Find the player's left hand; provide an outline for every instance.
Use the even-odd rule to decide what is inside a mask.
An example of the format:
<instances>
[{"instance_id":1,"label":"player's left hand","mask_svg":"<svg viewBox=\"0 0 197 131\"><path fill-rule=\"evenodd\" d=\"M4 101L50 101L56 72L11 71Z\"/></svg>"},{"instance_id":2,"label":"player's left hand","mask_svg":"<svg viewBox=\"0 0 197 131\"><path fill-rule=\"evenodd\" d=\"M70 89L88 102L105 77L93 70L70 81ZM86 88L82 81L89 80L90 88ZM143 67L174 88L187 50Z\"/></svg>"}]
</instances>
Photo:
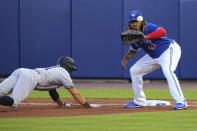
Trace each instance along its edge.
<instances>
[{"instance_id":1,"label":"player's left hand","mask_svg":"<svg viewBox=\"0 0 197 131\"><path fill-rule=\"evenodd\" d=\"M64 101L63 107L71 107L73 105L70 103L65 103Z\"/></svg>"},{"instance_id":2,"label":"player's left hand","mask_svg":"<svg viewBox=\"0 0 197 131\"><path fill-rule=\"evenodd\" d=\"M123 44L128 45L135 44L133 43L139 42L139 41L144 39L144 33L140 32L142 31L131 30L127 30L127 31L121 33L121 39L123 43Z\"/></svg>"}]
</instances>

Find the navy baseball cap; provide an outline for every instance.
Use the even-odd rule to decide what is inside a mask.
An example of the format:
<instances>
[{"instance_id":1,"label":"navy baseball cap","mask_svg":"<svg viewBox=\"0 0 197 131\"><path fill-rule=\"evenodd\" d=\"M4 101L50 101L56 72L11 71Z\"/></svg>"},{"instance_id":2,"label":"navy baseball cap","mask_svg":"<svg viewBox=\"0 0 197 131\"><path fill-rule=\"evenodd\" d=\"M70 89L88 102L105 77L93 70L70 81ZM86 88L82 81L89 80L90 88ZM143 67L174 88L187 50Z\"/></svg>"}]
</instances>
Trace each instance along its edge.
<instances>
[{"instance_id":1,"label":"navy baseball cap","mask_svg":"<svg viewBox=\"0 0 197 131\"><path fill-rule=\"evenodd\" d=\"M131 21L143 21L143 18L142 13L136 10L132 10L134 11L129 11L128 15L128 19L129 23Z\"/></svg>"}]
</instances>

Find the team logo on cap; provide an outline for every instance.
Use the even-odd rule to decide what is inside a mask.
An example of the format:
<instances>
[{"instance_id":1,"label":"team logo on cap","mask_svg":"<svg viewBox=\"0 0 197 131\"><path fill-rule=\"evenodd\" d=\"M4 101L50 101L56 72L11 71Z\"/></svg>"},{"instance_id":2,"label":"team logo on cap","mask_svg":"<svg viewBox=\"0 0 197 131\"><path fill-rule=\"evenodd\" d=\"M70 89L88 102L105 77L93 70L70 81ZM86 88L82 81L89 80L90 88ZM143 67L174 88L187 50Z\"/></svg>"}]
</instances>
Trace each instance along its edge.
<instances>
[{"instance_id":1,"label":"team logo on cap","mask_svg":"<svg viewBox=\"0 0 197 131\"><path fill-rule=\"evenodd\" d=\"M131 16L135 17L137 14L135 13L134 12Z\"/></svg>"}]
</instances>

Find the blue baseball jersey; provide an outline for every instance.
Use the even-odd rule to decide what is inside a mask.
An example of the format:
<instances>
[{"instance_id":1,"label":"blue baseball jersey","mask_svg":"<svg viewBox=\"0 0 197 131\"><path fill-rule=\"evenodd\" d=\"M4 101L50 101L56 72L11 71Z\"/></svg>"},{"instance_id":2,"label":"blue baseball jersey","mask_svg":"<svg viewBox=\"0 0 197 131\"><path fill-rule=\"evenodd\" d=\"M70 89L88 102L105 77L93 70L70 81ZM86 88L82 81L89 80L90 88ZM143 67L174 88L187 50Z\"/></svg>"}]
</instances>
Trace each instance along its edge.
<instances>
[{"instance_id":1,"label":"blue baseball jersey","mask_svg":"<svg viewBox=\"0 0 197 131\"><path fill-rule=\"evenodd\" d=\"M174 41L166 36L163 36L163 37L156 39L149 39L143 40L137 43L132 44L130 48L131 50L138 51L140 47L141 48L153 58L154 58L154 59L159 57L167 48L168 50L169 45ZM146 27L144 31L144 34L147 35L157 30L157 29L161 28L161 27L151 23L146 23Z\"/></svg>"}]
</instances>

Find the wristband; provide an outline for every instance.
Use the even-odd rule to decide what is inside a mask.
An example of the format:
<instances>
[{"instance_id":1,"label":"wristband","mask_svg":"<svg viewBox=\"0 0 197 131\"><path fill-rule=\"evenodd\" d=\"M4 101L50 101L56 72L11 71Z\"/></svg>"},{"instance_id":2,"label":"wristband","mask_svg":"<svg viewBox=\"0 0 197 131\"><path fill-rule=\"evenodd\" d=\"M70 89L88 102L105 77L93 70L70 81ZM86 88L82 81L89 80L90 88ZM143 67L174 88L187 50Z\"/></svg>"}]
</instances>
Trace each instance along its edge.
<instances>
[{"instance_id":1,"label":"wristband","mask_svg":"<svg viewBox=\"0 0 197 131\"><path fill-rule=\"evenodd\" d=\"M86 107L90 107L90 105L86 100L85 104L82 104Z\"/></svg>"}]
</instances>

